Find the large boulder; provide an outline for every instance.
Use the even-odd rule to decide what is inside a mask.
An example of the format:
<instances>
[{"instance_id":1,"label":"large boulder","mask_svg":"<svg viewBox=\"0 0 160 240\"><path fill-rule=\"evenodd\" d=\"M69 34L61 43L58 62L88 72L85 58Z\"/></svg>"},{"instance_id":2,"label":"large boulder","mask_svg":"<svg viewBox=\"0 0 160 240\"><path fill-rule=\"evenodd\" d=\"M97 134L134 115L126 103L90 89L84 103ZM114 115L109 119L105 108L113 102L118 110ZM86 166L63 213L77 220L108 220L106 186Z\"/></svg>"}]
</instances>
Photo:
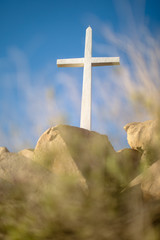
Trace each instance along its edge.
<instances>
[{"instance_id":1,"label":"large boulder","mask_svg":"<svg viewBox=\"0 0 160 240\"><path fill-rule=\"evenodd\" d=\"M147 120L149 121L141 122L136 122L130 123L124 126L125 131L126 129L127 135L127 139L129 144L131 148L139 151L143 153L141 160L141 162L146 162L150 164L150 165L154 162L158 160L160 157L160 147L159 149L160 141L160 124L159 120Z\"/></svg>"},{"instance_id":2,"label":"large boulder","mask_svg":"<svg viewBox=\"0 0 160 240\"><path fill-rule=\"evenodd\" d=\"M107 136L91 131L86 130L81 128L64 125L58 125L47 130L39 139L35 148L34 155L35 153L34 160L53 171L54 173L59 175L62 174L73 175L78 177L82 185L86 187L86 180L91 170L98 171L98 168L100 168L108 156L109 157L116 152L114 150Z\"/></svg>"}]
</instances>

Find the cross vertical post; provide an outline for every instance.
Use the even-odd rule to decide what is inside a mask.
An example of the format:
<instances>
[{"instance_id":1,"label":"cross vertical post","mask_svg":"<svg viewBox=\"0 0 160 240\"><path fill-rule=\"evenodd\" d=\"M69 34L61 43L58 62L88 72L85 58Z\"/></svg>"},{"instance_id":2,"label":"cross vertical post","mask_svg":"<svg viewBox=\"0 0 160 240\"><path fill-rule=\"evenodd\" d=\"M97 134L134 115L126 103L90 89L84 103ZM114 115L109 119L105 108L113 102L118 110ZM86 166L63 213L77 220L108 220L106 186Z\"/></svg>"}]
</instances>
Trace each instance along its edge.
<instances>
[{"instance_id":1,"label":"cross vertical post","mask_svg":"<svg viewBox=\"0 0 160 240\"><path fill-rule=\"evenodd\" d=\"M91 64L92 50L92 31L91 27L88 27L86 31L85 47L84 60L83 78L82 97L81 108L81 112L80 127L83 128L90 130L91 128L91 102L92 94L91 90L92 68Z\"/></svg>"}]
</instances>

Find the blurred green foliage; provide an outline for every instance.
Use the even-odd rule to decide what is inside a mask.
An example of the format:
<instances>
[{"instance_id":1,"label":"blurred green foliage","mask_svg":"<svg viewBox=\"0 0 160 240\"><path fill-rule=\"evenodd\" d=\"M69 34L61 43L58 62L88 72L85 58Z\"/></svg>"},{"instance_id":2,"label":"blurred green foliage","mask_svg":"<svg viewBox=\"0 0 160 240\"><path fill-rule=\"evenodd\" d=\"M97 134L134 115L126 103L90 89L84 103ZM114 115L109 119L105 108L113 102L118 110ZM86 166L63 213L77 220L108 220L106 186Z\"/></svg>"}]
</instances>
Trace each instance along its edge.
<instances>
[{"instance_id":1,"label":"blurred green foliage","mask_svg":"<svg viewBox=\"0 0 160 240\"><path fill-rule=\"evenodd\" d=\"M125 166L123 169L116 159L111 155L103 166L96 169L92 169L87 180L89 188L86 192L81 187L77 185L77 181L74 177L65 175L66 176L56 177L44 180L43 185L38 182L40 172L35 171L34 182L32 178L24 179L16 179L12 184L1 179L0 184L0 239L13 240L29 239L34 240L50 239L63 240L86 240L91 239L95 240L104 239L115 240L119 239L134 240L143 239L147 240L156 239L160 239L160 219L158 215L160 212L160 201L144 202L141 191L139 186L132 188L126 188L129 181L129 175ZM129 157L127 160L130 161Z\"/></svg>"}]
</instances>

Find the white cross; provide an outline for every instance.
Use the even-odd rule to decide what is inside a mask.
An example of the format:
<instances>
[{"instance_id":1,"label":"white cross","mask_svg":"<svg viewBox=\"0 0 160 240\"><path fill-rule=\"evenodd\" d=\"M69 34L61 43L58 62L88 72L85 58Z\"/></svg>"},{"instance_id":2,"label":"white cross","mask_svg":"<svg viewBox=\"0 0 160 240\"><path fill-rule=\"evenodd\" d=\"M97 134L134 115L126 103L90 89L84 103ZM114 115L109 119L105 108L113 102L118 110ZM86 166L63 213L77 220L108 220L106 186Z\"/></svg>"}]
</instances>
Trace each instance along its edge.
<instances>
[{"instance_id":1,"label":"white cross","mask_svg":"<svg viewBox=\"0 0 160 240\"><path fill-rule=\"evenodd\" d=\"M91 90L92 70L92 66L102 66L119 65L120 63L120 58L118 57L92 57L92 30L90 26L86 29L85 49L84 58L66 59L58 59L57 62L57 66L60 67L84 67L83 74L83 84L82 95L81 110L81 114L80 127L86 129L91 130Z\"/></svg>"}]
</instances>

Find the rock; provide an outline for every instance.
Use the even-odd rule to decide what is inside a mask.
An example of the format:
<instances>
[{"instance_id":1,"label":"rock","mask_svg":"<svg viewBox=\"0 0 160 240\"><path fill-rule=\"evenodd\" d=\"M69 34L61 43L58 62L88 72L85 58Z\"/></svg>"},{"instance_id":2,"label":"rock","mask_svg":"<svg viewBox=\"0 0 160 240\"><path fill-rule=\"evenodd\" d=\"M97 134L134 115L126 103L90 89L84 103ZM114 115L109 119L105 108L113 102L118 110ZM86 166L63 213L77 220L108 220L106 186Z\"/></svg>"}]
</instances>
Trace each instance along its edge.
<instances>
[{"instance_id":1,"label":"rock","mask_svg":"<svg viewBox=\"0 0 160 240\"><path fill-rule=\"evenodd\" d=\"M130 182L129 186L131 187L135 186L140 185L143 179L143 174L141 174L139 175Z\"/></svg>"},{"instance_id":2,"label":"rock","mask_svg":"<svg viewBox=\"0 0 160 240\"><path fill-rule=\"evenodd\" d=\"M128 123L128 124L124 126L124 128L127 133L127 137L128 143L132 149L141 150L143 151L147 149L156 142L157 138L156 137L156 133L157 121L155 120L151 120L143 122L138 122Z\"/></svg>"},{"instance_id":3,"label":"rock","mask_svg":"<svg viewBox=\"0 0 160 240\"><path fill-rule=\"evenodd\" d=\"M51 170L56 174L64 174L76 176L79 180L80 184L85 188L87 187L86 183L86 179L87 179L91 170L96 169L98 172L98 169L106 159L108 157L115 152L107 137L98 133L77 127L73 127L65 125L58 125L60 126L53 127L47 130L39 139L35 148L34 154L34 158L38 163L42 164L47 167Z\"/></svg>"},{"instance_id":4,"label":"rock","mask_svg":"<svg viewBox=\"0 0 160 240\"><path fill-rule=\"evenodd\" d=\"M142 174L138 176L132 181L131 180L130 187L132 187L138 185L142 186L141 187L142 192L145 199L149 199L160 200L160 159L153 164Z\"/></svg>"},{"instance_id":5,"label":"rock","mask_svg":"<svg viewBox=\"0 0 160 240\"><path fill-rule=\"evenodd\" d=\"M4 152L5 153L10 151L5 147L0 147L0 154L1 156Z\"/></svg>"},{"instance_id":6,"label":"rock","mask_svg":"<svg viewBox=\"0 0 160 240\"><path fill-rule=\"evenodd\" d=\"M160 157L160 150L159 146L160 142L160 122L157 120L148 120L150 121L140 122L136 122L127 124L124 128L126 130L127 134L128 143L132 149L135 149L143 153L141 160L142 163L146 163L150 165L154 162L158 160Z\"/></svg>"},{"instance_id":7,"label":"rock","mask_svg":"<svg viewBox=\"0 0 160 240\"><path fill-rule=\"evenodd\" d=\"M25 157L30 158L28 159L33 159L34 155L34 149L23 149L25 150L20 150L22 151L18 152L19 154L24 156Z\"/></svg>"}]
</instances>

